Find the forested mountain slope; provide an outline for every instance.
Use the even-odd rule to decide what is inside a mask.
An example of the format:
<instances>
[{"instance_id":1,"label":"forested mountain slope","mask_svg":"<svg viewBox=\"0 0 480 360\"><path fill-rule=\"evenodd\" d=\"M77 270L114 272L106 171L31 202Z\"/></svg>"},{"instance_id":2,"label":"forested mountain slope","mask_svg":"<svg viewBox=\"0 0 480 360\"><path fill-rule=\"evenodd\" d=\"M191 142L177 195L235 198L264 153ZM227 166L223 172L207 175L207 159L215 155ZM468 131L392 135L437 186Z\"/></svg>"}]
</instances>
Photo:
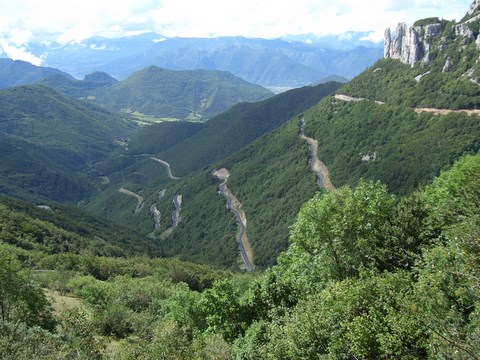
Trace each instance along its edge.
<instances>
[{"instance_id":1,"label":"forested mountain slope","mask_svg":"<svg viewBox=\"0 0 480 360\"><path fill-rule=\"evenodd\" d=\"M398 194L408 194L422 184L427 184L441 171L447 169L463 154L476 154L480 146L480 123L475 112L453 111L447 109L475 108L475 99L480 93L480 89L473 75L480 52L476 47L475 38L479 32L460 31L464 25L440 22L438 26L439 38L431 43L429 63L419 61L403 65L401 57L382 60L337 91L338 95L327 97L304 113L306 135L318 141L318 157L329 169L331 180L335 186L354 185L361 179L380 180L388 186L389 191ZM316 188L314 175L309 170L309 157L307 145L298 135L300 118L296 116L281 128L258 139L237 153L185 178L166 191L183 193L183 221L162 244L173 254L188 254L189 258L217 262L211 249L225 240L225 229L229 229L232 242L236 228L226 209L223 213L213 211L218 182L211 174L214 168L226 167L230 172L229 187L241 203L248 219L247 231L258 267L271 265L280 250L286 247L288 230L301 204L311 196ZM418 34L426 34L432 19L418 22ZM167 208L166 198L158 201L160 207ZM475 28L478 22L472 21L465 26ZM419 73L425 76L414 79Z\"/></svg>"},{"instance_id":2,"label":"forested mountain slope","mask_svg":"<svg viewBox=\"0 0 480 360\"><path fill-rule=\"evenodd\" d=\"M92 183L86 180L85 176L78 173L91 163L103 159L118 146L117 142L123 140L135 131L136 127L131 121L93 105L74 100L47 87L39 85L12 87L0 91L0 136L3 149L1 171L3 191L10 194L63 201L81 200L93 192Z\"/></svg>"},{"instance_id":3,"label":"forested mountain slope","mask_svg":"<svg viewBox=\"0 0 480 360\"><path fill-rule=\"evenodd\" d=\"M97 176L105 176L109 178L109 187L89 202L88 208L116 220L129 223L145 232L152 232L151 216L147 209L157 196L156 194L171 181L164 166L151 159L154 157L169 162L174 176L181 177L195 170L206 167L212 162L233 153L261 135L279 126L294 115L302 112L339 87L339 83L329 83L311 87L306 87L289 91L258 103L241 103L202 125L181 123L159 124L143 129L129 142L127 150L123 150L93 168ZM129 205L133 201L119 195L117 190L123 186L137 193L141 193L148 205L132 217ZM173 193L167 192L164 201L171 203L163 205L162 215L170 210ZM168 224L170 220L162 220L162 224ZM185 202L188 210L190 201ZM165 214L162 219L168 218ZM169 144L168 149L164 144Z\"/></svg>"},{"instance_id":4,"label":"forested mountain slope","mask_svg":"<svg viewBox=\"0 0 480 360\"><path fill-rule=\"evenodd\" d=\"M180 71L167 70L152 66L134 73L124 80L110 87L94 93L94 102L116 110L131 111L163 118L176 118L185 121L189 116L198 117L205 120L226 110L237 103L248 101L259 101L272 96L271 92L260 86L249 83L227 72L202 70Z\"/></svg>"}]
</instances>

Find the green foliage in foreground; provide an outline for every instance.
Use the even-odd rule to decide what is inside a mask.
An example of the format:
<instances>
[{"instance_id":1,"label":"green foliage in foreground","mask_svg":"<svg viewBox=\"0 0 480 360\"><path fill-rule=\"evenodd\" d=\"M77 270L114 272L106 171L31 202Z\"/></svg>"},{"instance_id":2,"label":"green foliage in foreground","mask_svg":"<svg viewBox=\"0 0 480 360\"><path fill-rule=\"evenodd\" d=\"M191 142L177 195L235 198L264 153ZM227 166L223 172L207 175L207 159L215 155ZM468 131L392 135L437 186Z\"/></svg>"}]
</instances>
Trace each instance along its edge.
<instances>
[{"instance_id":1,"label":"green foliage in foreground","mask_svg":"<svg viewBox=\"0 0 480 360\"><path fill-rule=\"evenodd\" d=\"M231 275L212 271L208 267L169 260L140 258L122 259L105 258L84 254L48 254L23 250L9 245L0 245L0 254L11 266L0 263L0 275L9 280L1 282L0 300L14 297L18 288L3 285L35 280L44 286L81 299L81 308L56 317L58 325L55 331L42 323L34 311L29 323L15 312L0 327L0 355L8 359L20 356L53 359L69 354L70 358L175 359L261 359L336 358L340 359L407 358L437 359L442 358L475 359L480 350L480 285L478 277L480 258L479 178L480 156L469 156L462 159L423 190L419 190L404 198L389 194L381 183L361 182L356 188L344 187L333 192L315 196L302 207L291 233L289 250L280 256L279 264L262 274ZM19 260L43 270L32 276L19 268ZM43 299L39 306L49 314L48 305Z\"/></svg>"},{"instance_id":2,"label":"green foliage in foreground","mask_svg":"<svg viewBox=\"0 0 480 360\"><path fill-rule=\"evenodd\" d=\"M40 208L30 204L11 198L0 196L0 241L14 245L27 250L36 250L51 254L62 253L77 253L87 249L96 255L109 256L123 256L135 254L158 254L158 249L155 243L123 226L92 216L72 207L51 203Z\"/></svg>"}]
</instances>

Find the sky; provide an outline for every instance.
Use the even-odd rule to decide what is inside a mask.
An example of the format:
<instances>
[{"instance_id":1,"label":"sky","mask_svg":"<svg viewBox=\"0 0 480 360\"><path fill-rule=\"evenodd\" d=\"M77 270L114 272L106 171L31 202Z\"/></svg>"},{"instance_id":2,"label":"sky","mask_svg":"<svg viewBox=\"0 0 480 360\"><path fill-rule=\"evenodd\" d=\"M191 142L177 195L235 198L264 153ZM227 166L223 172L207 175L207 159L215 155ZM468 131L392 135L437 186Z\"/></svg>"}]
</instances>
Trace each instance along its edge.
<instances>
[{"instance_id":1,"label":"sky","mask_svg":"<svg viewBox=\"0 0 480 360\"><path fill-rule=\"evenodd\" d=\"M73 41L79 42L93 36L117 37L153 31L168 37L197 37L238 36L268 38L277 38L284 35L313 34L318 36L343 34L349 31L362 32L371 32L367 39L379 42L383 40L383 34L386 27L394 28L398 22L406 22L409 26L417 19L435 16L442 18L459 20L464 16L473 0L284 0L0 0L0 47L11 57L24 56L23 60L29 61L25 45L30 41L56 41L63 44Z\"/></svg>"}]
</instances>

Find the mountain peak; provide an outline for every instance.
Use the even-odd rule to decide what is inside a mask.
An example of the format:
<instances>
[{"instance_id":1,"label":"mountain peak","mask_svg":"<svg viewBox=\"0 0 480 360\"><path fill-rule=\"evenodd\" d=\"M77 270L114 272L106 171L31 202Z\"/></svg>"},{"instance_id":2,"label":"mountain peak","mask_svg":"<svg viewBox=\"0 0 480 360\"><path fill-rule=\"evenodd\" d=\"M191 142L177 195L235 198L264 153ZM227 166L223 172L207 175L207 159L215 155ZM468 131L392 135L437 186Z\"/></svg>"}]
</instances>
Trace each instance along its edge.
<instances>
[{"instance_id":1,"label":"mountain peak","mask_svg":"<svg viewBox=\"0 0 480 360\"><path fill-rule=\"evenodd\" d=\"M86 81L98 83L105 83L114 84L118 82L118 80L117 80L108 74L104 72L97 72L99 71L88 74L84 77L84 81Z\"/></svg>"}]
</instances>

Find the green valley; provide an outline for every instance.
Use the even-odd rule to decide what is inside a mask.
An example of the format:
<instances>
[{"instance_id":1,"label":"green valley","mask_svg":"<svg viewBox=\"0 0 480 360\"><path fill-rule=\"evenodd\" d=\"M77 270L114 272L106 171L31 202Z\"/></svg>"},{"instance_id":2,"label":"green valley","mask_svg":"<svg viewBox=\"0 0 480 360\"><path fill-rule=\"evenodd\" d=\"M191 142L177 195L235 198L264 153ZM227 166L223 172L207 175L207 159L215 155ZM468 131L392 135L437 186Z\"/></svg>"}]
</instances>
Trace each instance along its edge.
<instances>
[{"instance_id":1,"label":"green valley","mask_svg":"<svg viewBox=\"0 0 480 360\"><path fill-rule=\"evenodd\" d=\"M346 84L330 81L276 94L224 72L203 70L176 71L150 66L121 81L97 72L78 80L57 73L35 84L0 89L0 359L31 359L401 359L478 359L480 348L480 0L475 0L464 18L458 22L431 17L418 20L411 28L401 22L393 33L387 28L384 38L384 58ZM116 41L123 48L102 48L100 38L81 54L97 51L126 54L124 38ZM154 42L160 60L163 38L135 35L130 41ZM185 61L202 62L207 58L188 59L196 50L176 54ZM148 53L121 67L128 68L152 56ZM74 42L66 46L72 51L82 46ZM197 43L184 40L169 43Z\"/></svg>"}]
</instances>

